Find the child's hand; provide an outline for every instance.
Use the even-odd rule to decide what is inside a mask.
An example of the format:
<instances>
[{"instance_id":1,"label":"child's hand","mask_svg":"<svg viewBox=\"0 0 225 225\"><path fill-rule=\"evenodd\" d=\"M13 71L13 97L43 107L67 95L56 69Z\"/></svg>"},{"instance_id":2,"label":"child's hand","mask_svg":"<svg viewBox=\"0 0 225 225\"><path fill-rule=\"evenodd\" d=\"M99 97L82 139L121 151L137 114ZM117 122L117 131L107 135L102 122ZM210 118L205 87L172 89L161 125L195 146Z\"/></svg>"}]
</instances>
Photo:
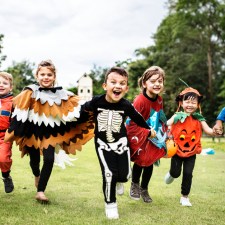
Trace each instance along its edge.
<instances>
[{"instance_id":1,"label":"child's hand","mask_svg":"<svg viewBox=\"0 0 225 225\"><path fill-rule=\"evenodd\" d=\"M223 133L223 127L216 125L213 127L213 132L217 135L222 135Z\"/></svg>"},{"instance_id":2,"label":"child's hand","mask_svg":"<svg viewBox=\"0 0 225 225\"><path fill-rule=\"evenodd\" d=\"M149 137L150 138L154 138L156 136L156 132L152 127L150 131L152 132L151 133Z\"/></svg>"},{"instance_id":3,"label":"child's hand","mask_svg":"<svg viewBox=\"0 0 225 225\"><path fill-rule=\"evenodd\" d=\"M213 132L217 135L222 135L223 133L223 129L219 129L213 128Z\"/></svg>"}]
</instances>

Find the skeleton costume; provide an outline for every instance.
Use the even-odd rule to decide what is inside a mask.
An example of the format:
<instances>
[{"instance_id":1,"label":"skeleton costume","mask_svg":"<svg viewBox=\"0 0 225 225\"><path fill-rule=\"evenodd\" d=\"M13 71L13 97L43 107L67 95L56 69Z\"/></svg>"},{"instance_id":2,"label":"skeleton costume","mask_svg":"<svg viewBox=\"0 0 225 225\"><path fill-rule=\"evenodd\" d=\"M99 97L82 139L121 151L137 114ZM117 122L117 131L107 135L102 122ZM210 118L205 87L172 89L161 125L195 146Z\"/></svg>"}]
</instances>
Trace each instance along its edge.
<instances>
[{"instance_id":1,"label":"skeleton costume","mask_svg":"<svg viewBox=\"0 0 225 225\"><path fill-rule=\"evenodd\" d=\"M87 113L80 114L81 105L80 104L79 98L72 93L62 89L62 87L42 88L35 84L23 88L25 89L17 96L13 100L13 105L14 109L10 126L6 133L5 140L11 142L15 141L22 153L22 157L28 152L30 156L30 165L34 175L37 177L41 176L38 187L38 191L44 191L51 173L54 161L54 157L55 149L62 149L69 154L76 154L76 150L81 150L83 144L84 144L93 137L93 122L86 118L89 118ZM44 158L44 164L40 175L39 165L40 163L40 154L43 154Z\"/></svg>"},{"instance_id":2,"label":"skeleton costume","mask_svg":"<svg viewBox=\"0 0 225 225\"><path fill-rule=\"evenodd\" d=\"M144 129L146 129L146 134L149 135L150 131L149 127L142 117L134 108L130 102L123 98L117 103L108 103L105 98L106 94L94 97L91 101L85 103L82 111L91 111L94 113L95 127L95 146L99 161L102 172L103 182L103 191L106 204L116 202L116 182L126 182L130 176L131 172L130 165L130 154L126 131L125 124L124 125L127 115L135 122Z\"/></svg>"}]
</instances>

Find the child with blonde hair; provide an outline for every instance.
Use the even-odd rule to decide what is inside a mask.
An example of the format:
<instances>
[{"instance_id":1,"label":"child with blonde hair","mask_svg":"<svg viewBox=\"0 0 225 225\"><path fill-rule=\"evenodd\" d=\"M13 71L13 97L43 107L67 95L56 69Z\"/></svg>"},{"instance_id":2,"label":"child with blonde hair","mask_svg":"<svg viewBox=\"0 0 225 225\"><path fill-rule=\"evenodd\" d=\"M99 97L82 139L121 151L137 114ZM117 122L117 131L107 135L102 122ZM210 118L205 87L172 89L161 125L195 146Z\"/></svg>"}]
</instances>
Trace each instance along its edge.
<instances>
[{"instance_id":1,"label":"child with blonde hair","mask_svg":"<svg viewBox=\"0 0 225 225\"><path fill-rule=\"evenodd\" d=\"M1 170L6 193L9 193L13 191L14 187L13 183L12 178L10 175L12 163L12 158L11 160L12 152L12 144L9 142L4 142L5 134L10 124L10 118L12 107L12 102L13 96L12 92L13 84L13 79L12 75L6 72L0 72L0 168Z\"/></svg>"},{"instance_id":2,"label":"child with blonde hair","mask_svg":"<svg viewBox=\"0 0 225 225\"><path fill-rule=\"evenodd\" d=\"M35 75L38 84L33 84L28 86L17 96L13 100L14 111L12 115L12 121L7 133L5 140L13 142L14 140L18 146L19 145L22 155L29 154L30 158L30 164L35 180L35 186L37 189L36 200L42 203L48 203L49 200L44 193L51 174L54 162L55 149L62 149L67 153L75 154L77 150L81 150L83 144L93 137L93 123L89 121L84 113L81 116L80 109L82 104L78 96L76 96L71 92L65 90L61 87L55 87L56 75L56 69L51 60L44 60L38 66ZM43 155L43 165L40 171L40 155Z\"/></svg>"}]
</instances>

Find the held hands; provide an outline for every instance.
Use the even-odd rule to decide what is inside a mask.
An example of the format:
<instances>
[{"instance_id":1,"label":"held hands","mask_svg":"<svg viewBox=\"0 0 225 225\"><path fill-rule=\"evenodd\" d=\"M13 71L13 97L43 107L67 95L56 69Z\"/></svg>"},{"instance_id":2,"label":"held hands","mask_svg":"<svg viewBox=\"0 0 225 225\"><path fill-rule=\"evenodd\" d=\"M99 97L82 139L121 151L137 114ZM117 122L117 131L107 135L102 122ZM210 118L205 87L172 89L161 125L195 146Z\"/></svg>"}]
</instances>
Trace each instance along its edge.
<instances>
[{"instance_id":1,"label":"held hands","mask_svg":"<svg viewBox=\"0 0 225 225\"><path fill-rule=\"evenodd\" d=\"M149 136L149 138L154 138L156 136L156 132L152 127L150 130L151 132Z\"/></svg>"},{"instance_id":2,"label":"held hands","mask_svg":"<svg viewBox=\"0 0 225 225\"><path fill-rule=\"evenodd\" d=\"M213 131L215 135L222 135L223 133L223 126L221 121L216 121L216 123L214 127L213 126Z\"/></svg>"},{"instance_id":3,"label":"held hands","mask_svg":"<svg viewBox=\"0 0 225 225\"><path fill-rule=\"evenodd\" d=\"M222 135L223 133L223 128L221 127L217 127L216 124L213 128L213 131L215 135Z\"/></svg>"}]
</instances>

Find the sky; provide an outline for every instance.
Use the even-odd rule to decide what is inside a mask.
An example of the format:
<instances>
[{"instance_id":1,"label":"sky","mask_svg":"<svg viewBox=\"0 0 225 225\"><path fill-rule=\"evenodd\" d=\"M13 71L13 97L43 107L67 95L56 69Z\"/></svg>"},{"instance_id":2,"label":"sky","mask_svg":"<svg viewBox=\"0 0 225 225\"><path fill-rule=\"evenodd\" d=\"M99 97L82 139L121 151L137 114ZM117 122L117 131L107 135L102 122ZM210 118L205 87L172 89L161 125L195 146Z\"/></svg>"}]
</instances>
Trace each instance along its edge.
<instances>
[{"instance_id":1,"label":"sky","mask_svg":"<svg viewBox=\"0 0 225 225\"><path fill-rule=\"evenodd\" d=\"M129 59L135 59L134 51L139 48L144 48L154 44L152 36L156 31L161 22L167 16L166 0L66 0L62 1L56 0L25 0L21 1L11 0L0 0L0 34L4 35L2 43L2 54L7 56L0 69L3 70L12 65L12 61L19 62L26 60L36 65L43 60L51 59L56 67L57 71L57 79L58 85L68 88L77 85L77 81L83 74L91 71L95 65L102 68L114 66L116 61L121 61Z\"/></svg>"}]
</instances>

